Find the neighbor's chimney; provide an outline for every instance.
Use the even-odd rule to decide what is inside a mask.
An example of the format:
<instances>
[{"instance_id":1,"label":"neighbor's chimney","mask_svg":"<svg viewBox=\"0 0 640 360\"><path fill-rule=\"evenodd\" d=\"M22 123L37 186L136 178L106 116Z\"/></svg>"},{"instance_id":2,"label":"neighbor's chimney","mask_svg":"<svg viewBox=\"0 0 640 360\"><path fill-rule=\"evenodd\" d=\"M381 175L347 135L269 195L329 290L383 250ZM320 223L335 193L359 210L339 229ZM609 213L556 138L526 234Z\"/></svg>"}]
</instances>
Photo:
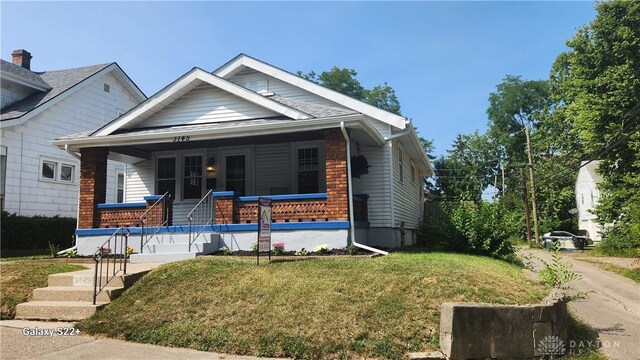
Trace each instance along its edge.
<instances>
[{"instance_id":1,"label":"neighbor's chimney","mask_svg":"<svg viewBox=\"0 0 640 360\"><path fill-rule=\"evenodd\" d=\"M18 49L20 50L14 50L12 53L13 60L13 64L20 66L28 70L30 70L30 62L32 58L32 55L27 51L23 49Z\"/></svg>"}]
</instances>

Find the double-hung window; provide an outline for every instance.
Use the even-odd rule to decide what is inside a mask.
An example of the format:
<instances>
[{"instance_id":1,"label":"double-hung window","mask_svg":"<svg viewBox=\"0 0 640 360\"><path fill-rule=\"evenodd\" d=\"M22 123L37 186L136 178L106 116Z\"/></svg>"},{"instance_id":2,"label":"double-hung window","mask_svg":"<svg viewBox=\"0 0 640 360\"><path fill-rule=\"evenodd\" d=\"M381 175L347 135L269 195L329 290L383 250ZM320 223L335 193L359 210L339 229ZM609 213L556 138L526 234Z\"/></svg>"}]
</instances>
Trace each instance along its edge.
<instances>
[{"instance_id":1,"label":"double-hung window","mask_svg":"<svg viewBox=\"0 0 640 360\"><path fill-rule=\"evenodd\" d=\"M161 195L165 194L167 192L171 193L171 197L175 199L176 175L176 157L164 157L157 159L157 166L156 171L157 175L156 194Z\"/></svg>"},{"instance_id":2,"label":"double-hung window","mask_svg":"<svg viewBox=\"0 0 640 360\"><path fill-rule=\"evenodd\" d=\"M319 190L319 151L318 147L310 147L308 148L299 148L297 151L297 175L298 193L302 194L307 193L317 193Z\"/></svg>"}]
</instances>

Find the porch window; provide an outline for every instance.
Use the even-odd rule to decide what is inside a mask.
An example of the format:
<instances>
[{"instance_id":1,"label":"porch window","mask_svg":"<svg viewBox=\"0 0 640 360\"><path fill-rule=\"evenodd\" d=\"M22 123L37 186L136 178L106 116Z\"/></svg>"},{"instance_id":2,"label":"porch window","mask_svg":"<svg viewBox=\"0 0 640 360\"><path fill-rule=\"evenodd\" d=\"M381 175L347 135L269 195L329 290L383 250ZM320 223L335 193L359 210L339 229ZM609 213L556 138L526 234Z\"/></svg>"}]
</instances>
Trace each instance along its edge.
<instances>
[{"instance_id":1,"label":"porch window","mask_svg":"<svg viewBox=\"0 0 640 360\"><path fill-rule=\"evenodd\" d=\"M168 157L164 158L157 158L157 179L156 194L161 195L168 191L171 195L171 197L175 199L176 171L176 159L173 157Z\"/></svg>"},{"instance_id":2,"label":"porch window","mask_svg":"<svg viewBox=\"0 0 640 360\"><path fill-rule=\"evenodd\" d=\"M241 196L244 196L246 191L246 159L245 155L232 155L226 157L226 190L235 192Z\"/></svg>"},{"instance_id":3,"label":"porch window","mask_svg":"<svg viewBox=\"0 0 640 360\"><path fill-rule=\"evenodd\" d=\"M315 193L319 192L319 152L317 147L311 148L298 148L298 193L302 194L305 193Z\"/></svg>"},{"instance_id":4,"label":"porch window","mask_svg":"<svg viewBox=\"0 0 640 360\"><path fill-rule=\"evenodd\" d=\"M202 181L203 171L202 156L193 155L189 155L184 157L183 198L184 199L200 199L202 196Z\"/></svg>"},{"instance_id":5,"label":"porch window","mask_svg":"<svg viewBox=\"0 0 640 360\"><path fill-rule=\"evenodd\" d=\"M116 203L123 203L124 201L124 173L119 171L116 174Z\"/></svg>"}]
</instances>

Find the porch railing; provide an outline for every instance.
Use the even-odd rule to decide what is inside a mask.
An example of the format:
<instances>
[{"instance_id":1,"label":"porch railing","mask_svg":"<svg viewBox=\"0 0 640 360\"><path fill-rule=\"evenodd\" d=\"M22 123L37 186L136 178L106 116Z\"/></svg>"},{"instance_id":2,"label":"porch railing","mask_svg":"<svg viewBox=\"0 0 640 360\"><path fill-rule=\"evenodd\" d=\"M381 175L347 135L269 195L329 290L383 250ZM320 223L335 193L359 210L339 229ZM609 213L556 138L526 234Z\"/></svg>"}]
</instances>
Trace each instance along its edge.
<instances>
[{"instance_id":1,"label":"porch railing","mask_svg":"<svg viewBox=\"0 0 640 360\"><path fill-rule=\"evenodd\" d=\"M212 196L213 190L209 190L207 193L196 205L189 213L187 217L189 224L189 244L188 249L191 253L191 246L204 231L207 226L214 224L215 220L215 198ZM193 227L194 223L196 225L195 229ZM194 229L196 234L194 236Z\"/></svg>"},{"instance_id":2,"label":"porch railing","mask_svg":"<svg viewBox=\"0 0 640 360\"><path fill-rule=\"evenodd\" d=\"M95 263L94 280L93 303L95 306L98 294L122 271L126 276L127 266L127 254L129 230L126 228L118 228L98 249L93 256Z\"/></svg>"},{"instance_id":3,"label":"porch railing","mask_svg":"<svg viewBox=\"0 0 640 360\"><path fill-rule=\"evenodd\" d=\"M142 254L144 250L144 246L154 237L155 237L162 227L168 226L170 221L170 213L167 208L167 207L170 202L170 196L169 192L165 192L153 205L148 208L140 218L141 233L140 248L140 253ZM154 223L156 228L153 232L147 232L145 226L146 223Z\"/></svg>"}]
</instances>

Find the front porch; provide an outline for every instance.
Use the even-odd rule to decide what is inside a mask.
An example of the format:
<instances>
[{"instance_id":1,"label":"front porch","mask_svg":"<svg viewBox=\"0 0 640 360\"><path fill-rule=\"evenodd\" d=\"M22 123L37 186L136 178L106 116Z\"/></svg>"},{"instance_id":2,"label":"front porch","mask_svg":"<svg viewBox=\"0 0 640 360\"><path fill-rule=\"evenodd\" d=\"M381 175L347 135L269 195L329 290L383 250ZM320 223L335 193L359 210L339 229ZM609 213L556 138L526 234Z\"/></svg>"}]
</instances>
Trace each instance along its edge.
<instances>
[{"instance_id":1,"label":"front porch","mask_svg":"<svg viewBox=\"0 0 640 360\"><path fill-rule=\"evenodd\" d=\"M98 243L118 228L128 228L132 236L139 236L143 240L130 242L136 251L151 251L147 245L150 232L157 236L154 245L183 242L188 237L189 252L194 241L190 238L201 236L216 244L213 248L227 247L248 250L255 241L258 216L258 199L264 196L272 199L273 241L287 242L287 249L312 248L326 242L339 249L348 246L349 227L357 222L361 226L368 224L368 194L353 195L354 219L349 218L349 194L347 171L346 141L338 128L287 135L257 136L243 138L202 141L176 141L148 144L81 149L81 173L78 238L87 253L91 250L89 244ZM124 203L105 202L106 158L128 160Z\"/></svg>"}]
</instances>

